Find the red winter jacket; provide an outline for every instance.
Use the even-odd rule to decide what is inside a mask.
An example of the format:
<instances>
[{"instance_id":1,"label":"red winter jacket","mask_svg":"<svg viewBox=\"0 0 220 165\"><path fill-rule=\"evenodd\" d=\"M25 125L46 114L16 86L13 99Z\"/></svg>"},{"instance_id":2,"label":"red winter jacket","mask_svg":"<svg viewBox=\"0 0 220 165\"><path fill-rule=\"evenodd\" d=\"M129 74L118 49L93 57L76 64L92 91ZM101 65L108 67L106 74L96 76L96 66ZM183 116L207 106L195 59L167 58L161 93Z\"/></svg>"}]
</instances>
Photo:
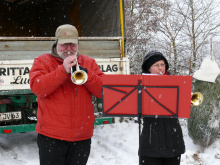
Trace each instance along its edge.
<instances>
[{"instance_id":1,"label":"red winter jacket","mask_svg":"<svg viewBox=\"0 0 220 165\"><path fill-rule=\"evenodd\" d=\"M87 139L91 138L93 134L94 122L94 114L92 100L92 94L100 99L101 96L101 79L104 74L99 68L95 60L87 56L81 55L78 57L78 61L79 65L87 69L88 79L86 83L82 85L75 85L71 80L70 74L66 74L63 65L63 60L59 58L54 57L49 54L44 54L35 59L32 67L29 73L30 81L30 86L33 93L37 95L38 104L37 121L36 132L52 138L54 138L69 141L78 141Z\"/></svg>"}]
</instances>

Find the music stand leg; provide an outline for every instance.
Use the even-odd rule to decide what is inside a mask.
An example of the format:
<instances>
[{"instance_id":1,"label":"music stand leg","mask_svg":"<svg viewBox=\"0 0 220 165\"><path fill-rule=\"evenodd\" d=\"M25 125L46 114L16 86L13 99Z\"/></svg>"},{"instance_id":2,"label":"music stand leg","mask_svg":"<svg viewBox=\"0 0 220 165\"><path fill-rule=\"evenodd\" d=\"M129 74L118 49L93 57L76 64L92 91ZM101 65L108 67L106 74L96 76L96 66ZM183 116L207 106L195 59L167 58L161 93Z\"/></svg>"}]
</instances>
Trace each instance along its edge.
<instances>
[{"instance_id":1,"label":"music stand leg","mask_svg":"<svg viewBox=\"0 0 220 165\"><path fill-rule=\"evenodd\" d=\"M142 110L142 91L143 87L142 84L142 80L138 80L138 99L137 97L138 101L138 116L139 130L139 150L140 148L140 143L141 129L141 124ZM139 165L141 165L141 158L139 154Z\"/></svg>"},{"instance_id":2,"label":"music stand leg","mask_svg":"<svg viewBox=\"0 0 220 165\"><path fill-rule=\"evenodd\" d=\"M140 144L141 130L141 114L138 114L138 118L139 130L139 150L140 148ZM139 165L141 165L141 156L139 154Z\"/></svg>"}]
</instances>

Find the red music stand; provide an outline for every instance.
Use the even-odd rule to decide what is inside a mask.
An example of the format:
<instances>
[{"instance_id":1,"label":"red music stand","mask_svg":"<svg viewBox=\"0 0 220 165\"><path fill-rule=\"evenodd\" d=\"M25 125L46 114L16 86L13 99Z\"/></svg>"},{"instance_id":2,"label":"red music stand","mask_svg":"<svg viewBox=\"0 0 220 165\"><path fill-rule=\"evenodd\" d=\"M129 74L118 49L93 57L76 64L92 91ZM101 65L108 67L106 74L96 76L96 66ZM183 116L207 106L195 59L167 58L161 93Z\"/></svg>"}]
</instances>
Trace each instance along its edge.
<instances>
[{"instance_id":1,"label":"red music stand","mask_svg":"<svg viewBox=\"0 0 220 165\"><path fill-rule=\"evenodd\" d=\"M173 118L190 118L191 98L192 80L192 76L152 75L104 75L102 83L102 95L103 103L102 101L103 116L129 116L138 117L139 129L139 140L140 138L141 126L141 122L140 118L143 117ZM140 159L139 162L140 165Z\"/></svg>"},{"instance_id":2,"label":"red music stand","mask_svg":"<svg viewBox=\"0 0 220 165\"><path fill-rule=\"evenodd\" d=\"M192 76L181 76L163 75L165 76L157 75L105 75L103 78L102 89L103 107L103 116L137 116L140 112L142 116L149 117L155 116L160 117L169 117L188 118L190 117L191 99Z\"/></svg>"}]
</instances>

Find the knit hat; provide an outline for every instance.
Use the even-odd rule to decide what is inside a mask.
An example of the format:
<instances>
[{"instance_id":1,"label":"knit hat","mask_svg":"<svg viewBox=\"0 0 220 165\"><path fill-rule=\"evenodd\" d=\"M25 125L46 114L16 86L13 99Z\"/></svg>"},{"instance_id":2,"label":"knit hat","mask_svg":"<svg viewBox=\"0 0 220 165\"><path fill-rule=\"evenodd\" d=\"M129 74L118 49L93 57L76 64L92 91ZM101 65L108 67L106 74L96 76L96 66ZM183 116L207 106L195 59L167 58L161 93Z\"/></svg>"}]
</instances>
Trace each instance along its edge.
<instances>
[{"instance_id":1,"label":"knit hat","mask_svg":"<svg viewBox=\"0 0 220 165\"><path fill-rule=\"evenodd\" d=\"M56 31L55 36L59 44L69 43L73 43L78 44L78 33L77 29L72 25L67 24L63 25L62 25L58 27Z\"/></svg>"},{"instance_id":2,"label":"knit hat","mask_svg":"<svg viewBox=\"0 0 220 165\"><path fill-rule=\"evenodd\" d=\"M159 52L155 50L151 51L144 57L144 58L142 66L142 73L149 73L149 70L152 65L157 62L161 60L163 60L165 63L166 67L165 71L167 71L169 68L168 62L162 53Z\"/></svg>"}]
</instances>

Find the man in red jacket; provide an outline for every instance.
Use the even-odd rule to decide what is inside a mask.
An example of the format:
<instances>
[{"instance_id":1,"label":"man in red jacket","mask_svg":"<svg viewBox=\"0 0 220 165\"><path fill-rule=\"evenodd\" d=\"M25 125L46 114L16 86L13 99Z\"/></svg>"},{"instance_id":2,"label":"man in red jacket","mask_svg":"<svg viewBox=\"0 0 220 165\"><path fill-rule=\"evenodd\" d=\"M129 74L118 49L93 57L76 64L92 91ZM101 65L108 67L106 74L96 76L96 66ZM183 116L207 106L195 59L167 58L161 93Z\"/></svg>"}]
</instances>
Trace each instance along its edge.
<instances>
[{"instance_id":1,"label":"man in red jacket","mask_svg":"<svg viewBox=\"0 0 220 165\"><path fill-rule=\"evenodd\" d=\"M50 54L44 54L35 59L29 74L30 78L30 86L32 91L37 95L38 101L38 106L36 132L38 133L37 142L39 149L40 164L43 165L73 165L77 164L82 165L86 165L90 152L91 138L93 134L94 122L94 114L92 102L92 95L101 98L101 79L104 74L100 69L94 59L83 55L79 55L78 50L78 34L77 30L74 26L65 24L58 27L55 34L56 40L52 47L52 50ZM76 65L77 61L80 67L80 70L84 70L87 73L88 77L87 81L81 85L74 84L71 80L71 66L73 71L76 70Z\"/></svg>"}]
</instances>

